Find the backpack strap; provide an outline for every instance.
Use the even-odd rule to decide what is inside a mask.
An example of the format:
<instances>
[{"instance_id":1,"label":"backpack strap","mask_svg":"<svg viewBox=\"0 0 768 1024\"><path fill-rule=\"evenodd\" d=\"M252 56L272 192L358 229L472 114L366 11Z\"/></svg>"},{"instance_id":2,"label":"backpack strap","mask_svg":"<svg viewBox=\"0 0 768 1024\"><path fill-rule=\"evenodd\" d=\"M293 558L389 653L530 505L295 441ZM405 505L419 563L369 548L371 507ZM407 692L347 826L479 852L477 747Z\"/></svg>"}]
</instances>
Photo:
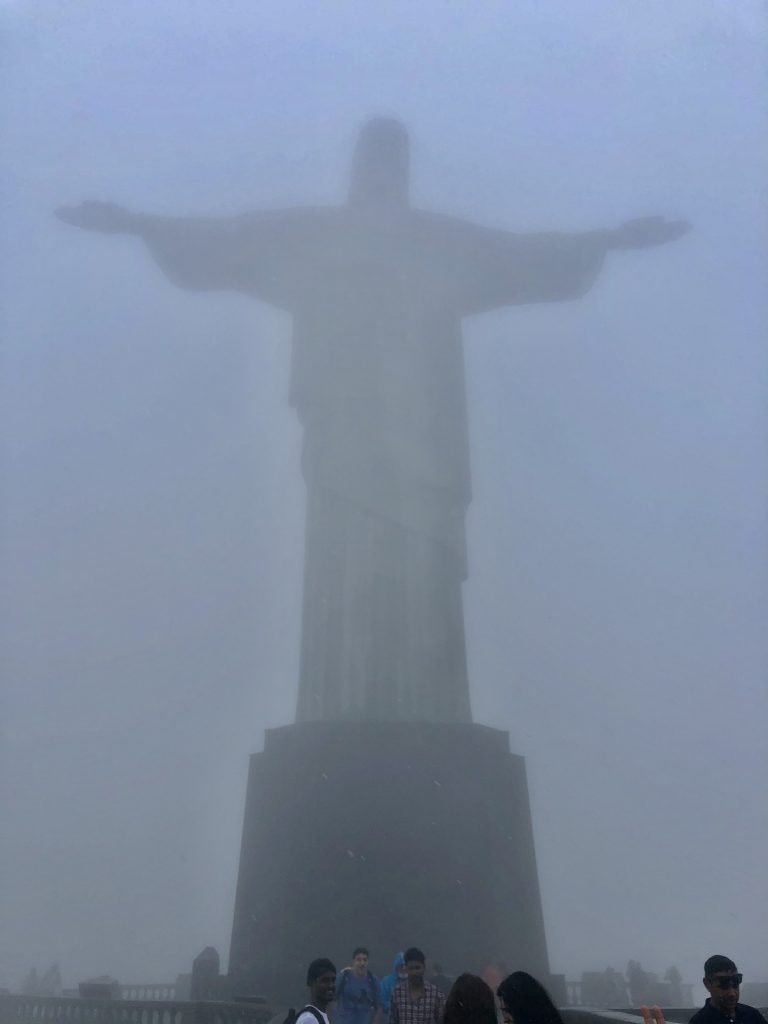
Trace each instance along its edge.
<instances>
[{"instance_id":1,"label":"backpack strap","mask_svg":"<svg viewBox=\"0 0 768 1024\"><path fill-rule=\"evenodd\" d=\"M343 968L341 972L341 978L336 994L336 999L339 999L342 995L344 991L347 981L348 975L351 969L347 968Z\"/></svg>"},{"instance_id":2,"label":"backpack strap","mask_svg":"<svg viewBox=\"0 0 768 1024\"><path fill-rule=\"evenodd\" d=\"M297 1017L306 1012L311 1014L315 1019L318 1024L327 1024L323 1016L319 1010L311 1004L307 1004L298 1012Z\"/></svg>"},{"instance_id":3,"label":"backpack strap","mask_svg":"<svg viewBox=\"0 0 768 1024\"><path fill-rule=\"evenodd\" d=\"M377 1003L376 994L376 980L370 969L367 973L367 982L372 1006L377 1009L381 1002ZM341 979L336 994L338 1000L343 994L351 968L344 968L341 972Z\"/></svg>"},{"instance_id":4,"label":"backpack strap","mask_svg":"<svg viewBox=\"0 0 768 1024\"><path fill-rule=\"evenodd\" d=\"M367 973L368 986L369 986L371 1002L374 1009L379 1007L381 1000L377 1001L377 989L375 977L370 970Z\"/></svg>"}]
</instances>

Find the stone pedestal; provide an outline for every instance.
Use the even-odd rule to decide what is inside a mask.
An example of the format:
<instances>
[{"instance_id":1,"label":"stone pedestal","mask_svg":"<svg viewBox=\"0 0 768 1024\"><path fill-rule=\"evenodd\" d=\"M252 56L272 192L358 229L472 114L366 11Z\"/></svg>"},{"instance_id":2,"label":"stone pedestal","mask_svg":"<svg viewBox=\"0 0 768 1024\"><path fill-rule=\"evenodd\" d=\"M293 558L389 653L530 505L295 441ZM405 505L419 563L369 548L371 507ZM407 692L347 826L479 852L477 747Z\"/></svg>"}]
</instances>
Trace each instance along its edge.
<instances>
[{"instance_id":1,"label":"stone pedestal","mask_svg":"<svg viewBox=\"0 0 768 1024\"><path fill-rule=\"evenodd\" d=\"M305 966L315 957L329 955L340 967L348 963L354 946L369 946L374 970L388 972L395 952L417 944L449 974L481 970L493 958L546 979L548 964L523 757L510 754L507 733L475 724L328 722L298 724L267 731L264 751L251 757L230 960L230 978L234 995L259 994L296 1003L302 1001Z\"/></svg>"}]
</instances>

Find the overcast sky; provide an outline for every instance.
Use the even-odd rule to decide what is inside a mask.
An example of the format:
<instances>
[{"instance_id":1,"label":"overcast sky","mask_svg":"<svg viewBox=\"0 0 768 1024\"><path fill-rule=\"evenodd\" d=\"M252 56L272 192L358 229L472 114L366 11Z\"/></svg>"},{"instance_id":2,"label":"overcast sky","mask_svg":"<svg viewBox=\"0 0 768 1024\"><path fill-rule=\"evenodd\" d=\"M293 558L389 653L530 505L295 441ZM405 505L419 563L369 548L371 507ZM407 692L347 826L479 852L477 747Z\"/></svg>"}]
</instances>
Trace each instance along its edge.
<instances>
[{"instance_id":1,"label":"overcast sky","mask_svg":"<svg viewBox=\"0 0 768 1024\"><path fill-rule=\"evenodd\" d=\"M474 498L468 519L470 575L464 591L474 718L510 730L512 749L526 756L552 970L572 976L635 959L660 972L674 962L694 982L708 953L729 953L750 978L768 978L766 609L766 12L759 0L510 0L505 2L220 0L34 2L2 3L6 212L3 219L3 633L0 984L16 988L28 968L59 961L67 984L107 971L124 982L169 981L208 943L228 953L248 755L262 746L263 730L292 720L296 692L304 514L298 425L287 403L290 319L241 296L175 292L136 241L74 232L51 218L57 204L106 197L146 211L220 213L259 207L344 201L351 145L361 120L374 113L401 116L413 133L413 203L509 229L586 230L653 213L690 218L695 230L673 247L611 256L595 288L578 303L504 310L465 323Z\"/></svg>"}]
</instances>

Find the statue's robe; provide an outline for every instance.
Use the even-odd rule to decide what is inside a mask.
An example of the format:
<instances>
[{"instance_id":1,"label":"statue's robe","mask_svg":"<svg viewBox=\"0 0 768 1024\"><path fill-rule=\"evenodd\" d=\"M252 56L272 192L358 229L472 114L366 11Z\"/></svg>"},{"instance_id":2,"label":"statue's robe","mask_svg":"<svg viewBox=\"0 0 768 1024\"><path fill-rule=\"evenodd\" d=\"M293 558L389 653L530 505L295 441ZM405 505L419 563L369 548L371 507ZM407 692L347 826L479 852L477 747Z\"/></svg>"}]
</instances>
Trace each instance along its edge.
<instances>
[{"instance_id":1,"label":"statue's robe","mask_svg":"<svg viewBox=\"0 0 768 1024\"><path fill-rule=\"evenodd\" d=\"M465 722L471 720L461 590L466 573L465 514L471 495L461 321L464 316L507 305L573 299L587 291L599 269L605 251L597 235L516 235L410 209L386 211L353 206L265 211L225 219L147 218L141 232L159 265L176 285L192 289L235 289L293 313L291 397L304 430L302 468L308 490L298 721L350 718Z\"/></svg>"}]
</instances>

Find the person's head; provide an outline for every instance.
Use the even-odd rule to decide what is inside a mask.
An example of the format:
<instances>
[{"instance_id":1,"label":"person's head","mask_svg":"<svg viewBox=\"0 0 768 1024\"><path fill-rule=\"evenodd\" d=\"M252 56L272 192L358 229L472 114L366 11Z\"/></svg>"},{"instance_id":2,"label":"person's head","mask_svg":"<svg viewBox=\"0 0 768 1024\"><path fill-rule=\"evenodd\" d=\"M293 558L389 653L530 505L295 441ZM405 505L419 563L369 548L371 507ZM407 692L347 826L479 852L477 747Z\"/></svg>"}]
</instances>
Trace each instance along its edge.
<instances>
[{"instance_id":1,"label":"person's head","mask_svg":"<svg viewBox=\"0 0 768 1024\"><path fill-rule=\"evenodd\" d=\"M404 952L398 952L394 958L393 967L393 972L400 978L406 977L406 973L404 957Z\"/></svg>"},{"instance_id":2,"label":"person's head","mask_svg":"<svg viewBox=\"0 0 768 1024\"><path fill-rule=\"evenodd\" d=\"M404 962L407 976L410 981L419 981L424 977L426 959L424 953L417 947L409 947L404 954Z\"/></svg>"},{"instance_id":3,"label":"person's head","mask_svg":"<svg viewBox=\"0 0 768 1024\"><path fill-rule=\"evenodd\" d=\"M409 141L407 129L396 119L379 117L370 120L364 124L359 134L354 153L348 201L353 205L363 205L387 208L408 206L409 176Z\"/></svg>"},{"instance_id":4,"label":"person's head","mask_svg":"<svg viewBox=\"0 0 768 1024\"><path fill-rule=\"evenodd\" d=\"M505 1024L563 1024L561 1017L544 987L528 973L518 970L505 978L498 987L497 991Z\"/></svg>"},{"instance_id":5,"label":"person's head","mask_svg":"<svg viewBox=\"0 0 768 1024\"><path fill-rule=\"evenodd\" d=\"M737 1004L739 997L739 987L743 977L738 971L735 963L729 958L722 955L713 955L705 961L703 982L709 994L711 1004L723 1013L729 1013Z\"/></svg>"},{"instance_id":6,"label":"person's head","mask_svg":"<svg viewBox=\"0 0 768 1024\"><path fill-rule=\"evenodd\" d=\"M495 999L491 988L479 977L469 973L463 973L455 981L446 999L443 1020L443 1024L496 1024L497 1020Z\"/></svg>"},{"instance_id":7,"label":"person's head","mask_svg":"<svg viewBox=\"0 0 768 1024\"><path fill-rule=\"evenodd\" d=\"M308 967L306 983L310 991L310 1002L322 1010L335 998L336 968L332 961L327 958L319 958L312 961Z\"/></svg>"},{"instance_id":8,"label":"person's head","mask_svg":"<svg viewBox=\"0 0 768 1024\"><path fill-rule=\"evenodd\" d=\"M357 947L354 951L352 957L352 966L355 973L362 975L367 973L369 958L369 951L364 947Z\"/></svg>"}]
</instances>

